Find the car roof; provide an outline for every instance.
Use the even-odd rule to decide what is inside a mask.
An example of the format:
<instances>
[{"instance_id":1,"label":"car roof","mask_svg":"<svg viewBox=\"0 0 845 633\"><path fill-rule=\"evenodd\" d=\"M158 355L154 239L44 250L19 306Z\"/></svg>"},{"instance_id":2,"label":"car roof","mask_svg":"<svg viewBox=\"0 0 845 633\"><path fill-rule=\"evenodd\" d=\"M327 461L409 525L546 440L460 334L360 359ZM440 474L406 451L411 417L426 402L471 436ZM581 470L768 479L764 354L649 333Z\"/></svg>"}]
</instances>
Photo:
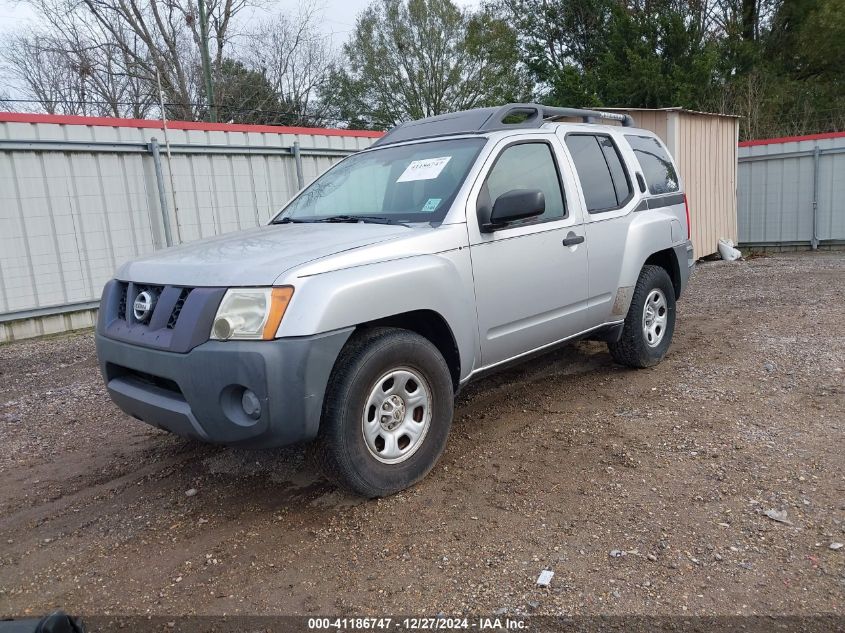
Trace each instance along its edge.
<instances>
[{"instance_id":1,"label":"car roof","mask_svg":"<svg viewBox=\"0 0 845 633\"><path fill-rule=\"evenodd\" d=\"M646 129L634 127L623 127L616 125L587 124L579 122L544 121L543 125L537 128L515 127L511 129L496 129L483 132L465 132L447 133L442 135L415 137L400 141L396 140L389 143L374 143L362 152L368 152L388 147L395 147L435 141L470 139L487 139L495 141L539 133L554 134L561 129L565 133L595 133L613 135L629 134L659 138L654 132Z\"/></svg>"},{"instance_id":2,"label":"car roof","mask_svg":"<svg viewBox=\"0 0 845 633\"><path fill-rule=\"evenodd\" d=\"M494 131L536 129L543 128L547 122L562 118L581 118L586 124L598 120L610 120L618 122L627 127L633 127L633 120L630 115L624 114L572 108L558 108L529 103L513 103L498 107L479 108L434 116L404 123L392 129L376 142L373 147L388 145L409 141L452 136L475 135L485 134Z\"/></svg>"}]
</instances>

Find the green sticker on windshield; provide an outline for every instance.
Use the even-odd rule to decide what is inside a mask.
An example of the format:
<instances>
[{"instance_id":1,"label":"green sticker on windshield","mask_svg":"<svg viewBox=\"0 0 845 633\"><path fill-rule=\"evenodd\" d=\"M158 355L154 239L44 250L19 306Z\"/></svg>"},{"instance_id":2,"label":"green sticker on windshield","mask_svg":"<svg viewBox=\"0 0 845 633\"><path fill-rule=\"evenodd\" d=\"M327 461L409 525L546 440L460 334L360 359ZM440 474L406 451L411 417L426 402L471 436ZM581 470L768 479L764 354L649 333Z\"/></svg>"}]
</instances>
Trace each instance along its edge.
<instances>
[{"instance_id":1,"label":"green sticker on windshield","mask_svg":"<svg viewBox=\"0 0 845 633\"><path fill-rule=\"evenodd\" d=\"M429 198L425 204L422 208L422 212L427 212L429 213L435 211L441 202L441 198Z\"/></svg>"}]
</instances>

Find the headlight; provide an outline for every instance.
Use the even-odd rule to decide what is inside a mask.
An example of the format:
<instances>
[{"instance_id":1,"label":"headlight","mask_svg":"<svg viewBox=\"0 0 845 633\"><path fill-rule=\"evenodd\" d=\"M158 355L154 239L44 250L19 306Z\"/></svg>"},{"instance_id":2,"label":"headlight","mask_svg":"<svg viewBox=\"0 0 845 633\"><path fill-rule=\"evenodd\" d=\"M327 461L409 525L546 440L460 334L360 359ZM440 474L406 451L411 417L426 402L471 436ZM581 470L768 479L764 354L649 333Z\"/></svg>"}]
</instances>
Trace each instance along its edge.
<instances>
[{"instance_id":1,"label":"headlight","mask_svg":"<svg viewBox=\"0 0 845 633\"><path fill-rule=\"evenodd\" d=\"M210 338L218 340L238 339L269 340L273 339L294 291L292 286L272 288L234 288L227 290L219 307L213 323Z\"/></svg>"}]
</instances>

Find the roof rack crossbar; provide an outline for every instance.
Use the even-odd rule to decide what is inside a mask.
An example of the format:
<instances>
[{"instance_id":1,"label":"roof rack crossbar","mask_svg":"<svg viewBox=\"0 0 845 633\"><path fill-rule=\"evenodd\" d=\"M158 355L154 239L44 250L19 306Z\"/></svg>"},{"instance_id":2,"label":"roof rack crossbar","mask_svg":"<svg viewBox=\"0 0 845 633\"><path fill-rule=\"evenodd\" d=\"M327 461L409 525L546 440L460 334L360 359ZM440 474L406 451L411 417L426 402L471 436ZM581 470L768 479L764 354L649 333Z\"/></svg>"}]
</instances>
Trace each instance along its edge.
<instances>
[{"instance_id":1,"label":"roof rack crossbar","mask_svg":"<svg viewBox=\"0 0 845 633\"><path fill-rule=\"evenodd\" d=\"M516 127L539 127L546 121L562 118L581 118L584 123L593 123L597 119L611 120L620 122L623 126L631 127L635 124L633 118L627 114L614 113L587 109L545 106L539 104L528 103L524 104L509 104L499 107L479 129L478 132ZM507 117L525 113L526 118L521 122L508 124L504 122Z\"/></svg>"},{"instance_id":2,"label":"roof rack crossbar","mask_svg":"<svg viewBox=\"0 0 845 633\"><path fill-rule=\"evenodd\" d=\"M553 120L558 118L569 117L581 117L585 123L591 123L596 119L600 119L618 121L625 127L633 127L635 123L633 118L630 114L625 114L602 111L586 109L553 107L544 107L544 118Z\"/></svg>"},{"instance_id":3,"label":"roof rack crossbar","mask_svg":"<svg viewBox=\"0 0 845 633\"><path fill-rule=\"evenodd\" d=\"M619 121L623 126L631 127L635 124L631 115L625 114L585 109L552 107L531 103L512 103L498 107L481 108L440 115L401 124L389 131L373 145L380 145L440 136L462 134L475 134L492 131L520 128L540 128L545 122L563 118L579 118L586 123L593 123L599 120ZM511 122L504 122L508 117L523 117Z\"/></svg>"}]
</instances>

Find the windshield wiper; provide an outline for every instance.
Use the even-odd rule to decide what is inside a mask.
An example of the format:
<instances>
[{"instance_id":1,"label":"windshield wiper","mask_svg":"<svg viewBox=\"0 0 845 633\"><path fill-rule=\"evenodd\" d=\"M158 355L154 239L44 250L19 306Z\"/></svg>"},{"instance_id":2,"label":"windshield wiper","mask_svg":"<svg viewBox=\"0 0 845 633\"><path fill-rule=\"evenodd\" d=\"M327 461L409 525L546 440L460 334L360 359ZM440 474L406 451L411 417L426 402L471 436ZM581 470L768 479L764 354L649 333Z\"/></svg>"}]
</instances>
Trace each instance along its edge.
<instances>
[{"instance_id":1,"label":"windshield wiper","mask_svg":"<svg viewBox=\"0 0 845 633\"><path fill-rule=\"evenodd\" d=\"M349 215L342 214L324 217L312 220L312 222L325 223L350 223L365 222L384 224L408 226L408 224L384 217L380 216L354 215Z\"/></svg>"},{"instance_id":2,"label":"windshield wiper","mask_svg":"<svg viewBox=\"0 0 845 633\"><path fill-rule=\"evenodd\" d=\"M353 223L364 222L394 225L399 225L408 227L411 225L395 220L380 216L338 214L330 216L316 218L312 219L285 217L271 222L271 224L304 223Z\"/></svg>"},{"instance_id":3,"label":"windshield wiper","mask_svg":"<svg viewBox=\"0 0 845 633\"><path fill-rule=\"evenodd\" d=\"M299 223L306 223L310 220L306 220L289 217L284 217L276 220L271 221L270 224L278 224Z\"/></svg>"}]
</instances>

